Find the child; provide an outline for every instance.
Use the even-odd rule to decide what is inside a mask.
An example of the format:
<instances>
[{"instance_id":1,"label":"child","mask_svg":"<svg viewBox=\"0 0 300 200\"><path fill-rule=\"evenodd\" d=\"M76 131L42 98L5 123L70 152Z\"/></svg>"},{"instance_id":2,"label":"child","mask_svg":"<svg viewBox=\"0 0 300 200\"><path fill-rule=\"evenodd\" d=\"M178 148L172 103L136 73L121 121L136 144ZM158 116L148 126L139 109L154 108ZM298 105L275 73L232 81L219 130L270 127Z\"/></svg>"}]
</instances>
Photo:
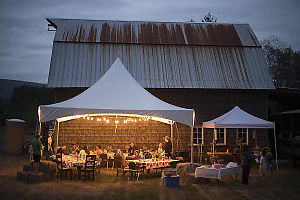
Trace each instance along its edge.
<instances>
[{"instance_id":1,"label":"child","mask_svg":"<svg viewBox=\"0 0 300 200\"><path fill-rule=\"evenodd\" d=\"M264 177L264 183L268 182L267 181L267 176L266 178L268 164L267 161L268 163L266 156L266 151L264 150L263 149L260 153L261 157L260 158L260 165L259 170L260 174Z\"/></svg>"}]
</instances>

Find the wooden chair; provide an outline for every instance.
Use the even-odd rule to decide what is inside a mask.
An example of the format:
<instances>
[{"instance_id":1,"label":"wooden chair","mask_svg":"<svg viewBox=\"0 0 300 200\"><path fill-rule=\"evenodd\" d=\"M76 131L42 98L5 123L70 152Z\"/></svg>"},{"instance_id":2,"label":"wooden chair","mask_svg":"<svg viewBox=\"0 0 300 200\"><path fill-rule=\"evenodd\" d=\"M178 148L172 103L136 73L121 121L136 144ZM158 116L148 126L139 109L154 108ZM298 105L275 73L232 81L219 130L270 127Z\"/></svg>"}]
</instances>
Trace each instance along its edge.
<instances>
[{"instance_id":1,"label":"wooden chair","mask_svg":"<svg viewBox=\"0 0 300 200\"><path fill-rule=\"evenodd\" d=\"M125 174L129 172L131 172L131 170L130 169L125 167L123 163L123 158L120 156L115 156L114 159L115 165L114 165L116 169L117 173L117 178L118 180L119 172L122 173L123 177L123 181L124 180Z\"/></svg>"},{"instance_id":2,"label":"wooden chair","mask_svg":"<svg viewBox=\"0 0 300 200\"><path fill-rule=\"evenodd\" d=\"M70 167L65 167L63 164L62 154L56 154L57 172L58 171L57 175L57 179L59 174L60 176L61 181L63 177L64 172L65 174L67 179L67 175L69 171L70 175L70 180L72 180L72 168Z\"/></svg>"},{"instance_id":3,"label":"wooden chair","mask_svg":"<svg viewBox=\"0 0 300 200\"><path fill-rule=\"evenodd\" d=\"M137 179L138 182L141 173L143 173L143 168L138 164L131 162L129 165L129 167L131 175L131 180L133 177L133 175L135 175Z\"/></svg>"},{"instance_id":4,"label":"wooden chair","mask_svg":"<svg viewBox=\"0 0 300 200\"><path fill-rule=\"evenodd\" d=\"M79 181L81 179L81 175L85 176L84 177L83 181L84 180L85 181L90 179L94 180L95 178L95 167L96 155L86 155L86 160L83 168L78 168L78 177ZM92 174L92 177L89 176Z\"/></svg>"}]
</instances>

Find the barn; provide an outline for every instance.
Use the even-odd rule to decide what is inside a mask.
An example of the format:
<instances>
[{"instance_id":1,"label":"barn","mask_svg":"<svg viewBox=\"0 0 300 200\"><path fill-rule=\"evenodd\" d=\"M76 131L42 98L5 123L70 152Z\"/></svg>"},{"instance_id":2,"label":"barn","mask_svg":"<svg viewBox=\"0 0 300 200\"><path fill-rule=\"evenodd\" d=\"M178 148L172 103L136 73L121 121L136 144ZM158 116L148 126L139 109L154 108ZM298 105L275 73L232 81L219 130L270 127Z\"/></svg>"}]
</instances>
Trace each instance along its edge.
<instances>
[{"instance_id":1,"label":"barn","mask_svg":"<svg viewBox=\"0 0 300 200\"><path fill-rule=\"evenodd\" d=\"M50 28L55 30L48 82L48 87L55 89L55 98L57 102L69 99L83 92L101 78L117 58L121 60L128 71L141 86L159 99L174 105L195 110L195 125L192 129L193 133L192 139L195 152L199 151L199 144L203 144L204 153L210 150L214 130L206 129L202 132L202 123L215 118L238 106L247 112L263 119L268 119L268 93L275 89L261 46L251 27L247 24L193 23L171 22L121 21L68 19L46 19ZM167 125L156 122L149 124L137 124L116 135L114 125L94 129L90 121L88 123L83 120L77 119L64 122L60 126L60 134L56 142L70 145L71 140L81 143L87 143L92 146L99 143L117 148L116 143L123 145L133 140L142 146L153 148L162 140L162 136L171 134ZM241 138L243 142L248 144L251 148L268 145L268 134L267 130L241 129L220 129L215 130L218 138L216 146L217 151L228 151L233 152ZM173 144L175 152L188 152L191 147L190 127L175 122ZM199 154L195 153L195 159L199 159Z\"/></svg>"}]
</instances>

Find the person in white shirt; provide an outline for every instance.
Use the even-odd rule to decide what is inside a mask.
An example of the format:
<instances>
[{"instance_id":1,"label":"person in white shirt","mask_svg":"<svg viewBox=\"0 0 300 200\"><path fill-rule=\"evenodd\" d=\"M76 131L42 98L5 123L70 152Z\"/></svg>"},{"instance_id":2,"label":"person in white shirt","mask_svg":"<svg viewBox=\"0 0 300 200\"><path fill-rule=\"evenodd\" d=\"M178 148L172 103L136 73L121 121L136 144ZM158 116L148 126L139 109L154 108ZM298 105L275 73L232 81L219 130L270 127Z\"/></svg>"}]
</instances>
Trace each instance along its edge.
<instances>
[{"instance_id":1,"label":"person in white shirt","mask_svg":"<svg viewBox=\"0 0 300 200\"><path fill-rule=\"evenodd\" d=\"M157 150L157 152L159 157L161 157L165 156L165 152L163 148L163 144L161 143L160 142Z\"/></svg>"}]
</instances>

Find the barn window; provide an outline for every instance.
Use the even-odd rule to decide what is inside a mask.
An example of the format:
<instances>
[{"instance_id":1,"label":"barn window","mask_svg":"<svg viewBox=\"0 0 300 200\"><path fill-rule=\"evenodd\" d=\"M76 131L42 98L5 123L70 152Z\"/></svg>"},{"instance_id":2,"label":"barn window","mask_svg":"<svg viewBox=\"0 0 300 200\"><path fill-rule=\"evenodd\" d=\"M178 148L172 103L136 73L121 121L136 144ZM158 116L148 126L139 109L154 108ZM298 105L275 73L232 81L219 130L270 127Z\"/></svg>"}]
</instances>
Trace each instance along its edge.
<instances>
[{"instance_id":1,"label":"barn window","mask_svg":"<svg viewBox=\"0 0 300 200\"><path fill-rule=\"evenodd\" d=\"M240 144L248 144L248 129L246 128L238 128L237 131L237 144L238 144L242 143ZM239 142L241 139L241 142L239 143Z\"/></svg>"},{"instance_id":2,"label":"barn window","mask_svg":"<svg viewBox=\"0 0 300 200\"><path fill-rule=\"evenodd\" d=\"M203 140L202 135L202 128L196 127L194 127L193 130L193 144L196 144L197 145L202 143L202 138Z\"/></svg>"},{"instance_id":3,"label":"barn window","mask_svg":"<svg viewBox=\"0 0 300 200\"><path fill-rule=\"evenodd\" d=\"M216 128L216 133L215 137L216 141L216 144L221 145L225 145L226 143L226 129L222 128Z\"/></svg>"}]
</instances>

